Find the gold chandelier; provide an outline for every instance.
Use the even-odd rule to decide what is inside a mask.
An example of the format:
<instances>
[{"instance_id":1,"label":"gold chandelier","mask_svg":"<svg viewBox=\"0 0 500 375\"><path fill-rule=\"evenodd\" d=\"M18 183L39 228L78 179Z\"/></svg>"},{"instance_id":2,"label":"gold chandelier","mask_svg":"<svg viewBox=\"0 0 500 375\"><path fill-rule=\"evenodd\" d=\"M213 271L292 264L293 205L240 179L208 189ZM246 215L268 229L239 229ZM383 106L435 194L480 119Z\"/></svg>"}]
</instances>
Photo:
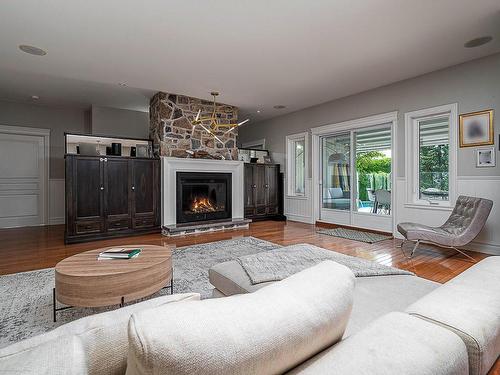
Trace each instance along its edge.
<instances>
[{"instance_id":1,"label":"gold chandelier","mask_svg":"<svg viewBox=\"0 0 500 375\"><path fill-rule=\"evenodd\" d=\"M193 129L198 125L211 135L218 141L223 144L225 143L217 136L216 132L224 131L223 136L249 121L249 119L236 123L223 124L219 123L216 113L216 97L220 94L217 92L210 92L213 97L213 110L210 116L200 117L201 113L201 108L198 112L195 119L192 121Z\"/></svg>"}]
</instances>

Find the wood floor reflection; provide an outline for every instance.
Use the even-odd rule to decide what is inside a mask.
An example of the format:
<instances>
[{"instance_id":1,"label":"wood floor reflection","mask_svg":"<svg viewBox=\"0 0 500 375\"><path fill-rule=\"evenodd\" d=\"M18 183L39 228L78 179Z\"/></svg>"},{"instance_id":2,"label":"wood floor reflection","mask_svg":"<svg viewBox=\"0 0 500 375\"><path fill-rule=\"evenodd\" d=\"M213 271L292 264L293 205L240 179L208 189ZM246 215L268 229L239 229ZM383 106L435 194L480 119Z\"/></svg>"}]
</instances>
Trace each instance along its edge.
<instances>
[{"instance_id":1,"label":"wood floor reflection","mask_svg":"<svg viewBox=\"0 0 500 375\"><path fill-rule=\"evenodd\" d=\"M408 260L398 246L400 240L394 239L382 241L374 244L368 244L316 233L316 226L294 222L261 221L252 223L248 230L217 232L179 237L165 237L160 234L154 234L76 244L64 245L64 225L55 226L22 228L0 230L1 255L0 260L0 274L6 274L52 267L61 260L71 255L99 247L127 244L141 244L185 246L246 236L252 236L282 245L308 243L346 254L372 260L382 264L408 270L424 278L443 283L462 272L474 263L453 251L423 244L413 259ZM469 252L475 259L479 260L488 256L480 253ZM407 253L412 249L406 248Z\"/></svg>"}]
</instances>

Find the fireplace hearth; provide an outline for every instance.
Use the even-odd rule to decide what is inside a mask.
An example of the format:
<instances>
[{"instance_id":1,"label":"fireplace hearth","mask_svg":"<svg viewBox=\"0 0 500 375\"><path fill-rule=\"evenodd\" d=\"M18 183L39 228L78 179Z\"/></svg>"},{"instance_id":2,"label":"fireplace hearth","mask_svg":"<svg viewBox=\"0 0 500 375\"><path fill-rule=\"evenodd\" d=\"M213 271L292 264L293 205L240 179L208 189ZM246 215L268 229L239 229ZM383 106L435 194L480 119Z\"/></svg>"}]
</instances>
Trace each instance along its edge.
<instances>
[{"instance_id":1,"label":"fireplace hearth","mask_svg":"<svg viewBox=\"0 0 500 375\"><path fill-rule=\"evenodd\" d=\"M231 184L232 177L231 173L184 172L176 172L176 220L178 225L181 224L205 222L210 222L230 219L232 214L231 199L232 195Z\"/></svg>"}]
</instances>

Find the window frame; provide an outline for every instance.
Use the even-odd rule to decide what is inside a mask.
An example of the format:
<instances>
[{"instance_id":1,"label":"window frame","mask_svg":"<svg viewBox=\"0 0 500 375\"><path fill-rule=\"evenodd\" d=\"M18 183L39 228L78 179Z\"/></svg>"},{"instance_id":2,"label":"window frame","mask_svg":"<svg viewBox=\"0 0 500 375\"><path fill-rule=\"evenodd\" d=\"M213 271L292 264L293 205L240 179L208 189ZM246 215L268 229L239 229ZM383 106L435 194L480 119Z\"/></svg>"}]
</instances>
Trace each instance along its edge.
<instances>
[{"instance_id":1,"label":"window frame","mask_svg":"<svg viewBox=\"0 0 500 375\"><path fill-rule=\"evenodd\" d=\"M457 129L458 107L457 103L428 108L405 113L406 154L406 170L407 190L405 206L414 206L448 210L452 208L455 202L456 198L457 168ZM428 200L420 199L420 175L419 171L420 155L420 122L445 116L448 116L449 122L449 156L448 160L449 182L448 201Z\"/></svg>"},{"instance_id":2,"label":"window frame","mask_svg":"<svg viewBox=\"0 0 500 375\"><path fill-rule=\"evenodd\" d=\"M307 181L309 174L309 132L303 132L286 136L286 184L287 188L286 195L289 197L307 197L308 194L307 189ZM304 193L297 193L295 190L295 169L295 143L298 141L304 141Z\"/></svg>"}]
</instances>

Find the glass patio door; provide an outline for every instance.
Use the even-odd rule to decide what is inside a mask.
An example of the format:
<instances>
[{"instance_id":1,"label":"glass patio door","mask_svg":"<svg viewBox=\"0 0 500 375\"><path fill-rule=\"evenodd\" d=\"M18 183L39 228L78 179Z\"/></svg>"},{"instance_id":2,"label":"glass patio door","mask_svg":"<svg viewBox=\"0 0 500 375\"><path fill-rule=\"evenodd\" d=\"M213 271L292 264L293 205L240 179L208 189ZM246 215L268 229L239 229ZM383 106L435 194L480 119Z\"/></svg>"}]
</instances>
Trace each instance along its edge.
<instances>
[{"instance_id":1,"label":"glass patio door","mask_svg":"<svg viewBox=\"0 0 500 375\"><path fill-rule=\"evenodd\" d=\"M393 181L392 164L392 129L389 123L320 137L321 163L320 219L332 223L392 232Z\"/></svg>"},{"instance_id":2,"label":"glass patio door","mask_svg":"<svg viewBox=\"0 0 500 375\"><path fill-rule=\"evenodd\" d=\"M351 167L351 132L346 132L329 136L321 137L321 171L322 175L321 182L321 218L330 221L334 221L339 224L349 224L350 218L352 190Z\"/></svg>"}]
</instances>

